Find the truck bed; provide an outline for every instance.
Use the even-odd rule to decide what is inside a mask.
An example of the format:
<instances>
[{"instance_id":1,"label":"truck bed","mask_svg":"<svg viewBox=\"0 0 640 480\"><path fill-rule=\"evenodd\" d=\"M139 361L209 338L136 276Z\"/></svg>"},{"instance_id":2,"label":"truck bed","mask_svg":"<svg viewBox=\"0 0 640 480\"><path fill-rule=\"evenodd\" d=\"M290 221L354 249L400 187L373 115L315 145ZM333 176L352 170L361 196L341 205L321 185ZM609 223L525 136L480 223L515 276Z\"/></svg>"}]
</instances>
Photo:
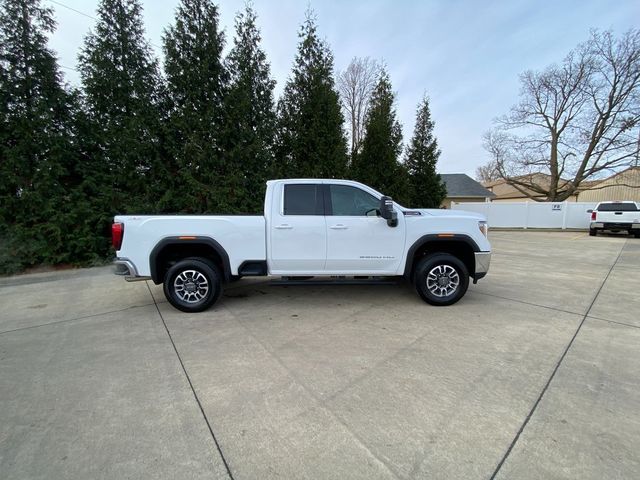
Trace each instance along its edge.
<instances>
[{"instance_id":1,"label":"truck bed","mask_svg":"<svg viewBox=\"0 0 640 480\"><path fill-rule=\"evenodd\" d=\"M181 238L192 236L204 236L212 238L222 246L229 255L229 262L232 274L236 275L239 265L246 260L266 260L266 239L265 220L263 216L253 216L165 215L153 216L131 215L119 215L115 217L115 222L122 222L125 226L125 232L123 242L116 256L131 260L138 268L138 276L150 276L149 252L163 239L174 237L178 231Z\"/></svg>"}]
</instances>

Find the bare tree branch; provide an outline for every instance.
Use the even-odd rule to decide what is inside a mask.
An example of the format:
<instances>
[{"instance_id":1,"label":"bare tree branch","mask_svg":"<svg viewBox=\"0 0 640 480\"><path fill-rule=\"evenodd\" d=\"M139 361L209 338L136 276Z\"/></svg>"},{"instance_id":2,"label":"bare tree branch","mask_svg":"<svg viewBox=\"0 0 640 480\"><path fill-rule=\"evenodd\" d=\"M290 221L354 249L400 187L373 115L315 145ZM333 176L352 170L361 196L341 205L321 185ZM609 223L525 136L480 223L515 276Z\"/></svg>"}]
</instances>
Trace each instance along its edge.
<instances>
[{"instance_id":1,"label":"bare tree branch","mask_svg":"<svg viewBox=\"0 0 640 480\"><path fill-rule=\"evenodd\" d=\"M376 83L377 77L381 67L379 63L368 57L354 57L345 71L341 72L338 76L337 81L337 85L341 100L348 122L348 128L351 138L351 151L352 157L359 151L364 135L364 127L370 96Z\"/></svg>"},{"instance_id":2,"label":"bare tree branch","mask_svg":"<svg viewBox=\"0 0 640 480\"><path fill-rule=\"evenodd\" d=\"M543 195L548 201L562 201L574 194L582 182L594 177L604 170L618 171L637 162L640 155L640 30L634 29L617 38L610 32L593 31L589 39L567 55L561 64L551 66L541 72L526 71L522 74L520 100L507 115L496 119L496 129L485 137L485 146L497 168L497 172L512 186L531 198ZM543 185L535 184L533 173L543 174L549 181Z\"/></svg>"}]
</instances>

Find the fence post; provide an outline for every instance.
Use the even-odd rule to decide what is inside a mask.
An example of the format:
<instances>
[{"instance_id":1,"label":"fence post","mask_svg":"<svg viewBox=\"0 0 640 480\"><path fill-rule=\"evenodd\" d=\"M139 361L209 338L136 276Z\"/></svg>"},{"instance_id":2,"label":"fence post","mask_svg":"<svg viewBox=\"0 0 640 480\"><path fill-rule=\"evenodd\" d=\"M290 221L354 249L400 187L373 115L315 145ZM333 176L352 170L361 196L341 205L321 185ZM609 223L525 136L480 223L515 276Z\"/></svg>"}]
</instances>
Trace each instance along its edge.
<instances>
[{"instance_id":1,"label":"fence post","mask_svg":"<svg viewBox=\"0 0 640 480\"><path fill-rule=\"evenodd\" d=\"M566 225L568 209L568 202L565 200L563 203L563 215L562 228L563 230L566 229Z\"/></svg>"}]
</instances>

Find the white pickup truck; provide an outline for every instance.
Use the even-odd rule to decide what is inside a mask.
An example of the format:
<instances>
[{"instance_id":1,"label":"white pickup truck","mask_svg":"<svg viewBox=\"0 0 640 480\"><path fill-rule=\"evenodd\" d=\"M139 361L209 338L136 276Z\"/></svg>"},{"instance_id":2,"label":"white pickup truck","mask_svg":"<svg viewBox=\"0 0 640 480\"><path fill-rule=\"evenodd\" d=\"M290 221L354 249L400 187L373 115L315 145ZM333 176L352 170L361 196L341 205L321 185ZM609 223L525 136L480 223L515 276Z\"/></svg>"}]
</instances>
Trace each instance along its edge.
<instances>
[{"instance_id":1,"label":"white pickup truck","mask_svg":"<svg viewBox=\"0 0 640 480\"><path fill-rule=\"evenodd\" d=\"M625 231L629 234L634 234L635 238L640 238L640 209L637 203L630 201L607 201L598 203L595 209L591 211L591 217L589 235L596 236L598 231L606 230L616 232Z\"/></svg>"},{"instance_id":2,"label":"white pickup truck","mask_svg":"<svg viewBox=\"0 0 640 480\"><path fill-rule=\"evenodd\" d=\"M112 229L112 239L116 254L116 272L130 281L151 279L157 284L162 283L167 300L180 311L195 312L205 310L220 297L223 284L244 276L281 276L291 280L327 276L336 279L377 279L390 276L404 277L413 282L420 296L431 305L451 305L464 296L471 278L475 282L485 276L490 265L491 249L488 239L486 219L480 214L445 210L416 210L403 207L370 187L353 181L324 179L291 179L268 181L263 216L217 216L202 215L160 216L120 215L115 217Z\"/></svg>"}]
</instances>

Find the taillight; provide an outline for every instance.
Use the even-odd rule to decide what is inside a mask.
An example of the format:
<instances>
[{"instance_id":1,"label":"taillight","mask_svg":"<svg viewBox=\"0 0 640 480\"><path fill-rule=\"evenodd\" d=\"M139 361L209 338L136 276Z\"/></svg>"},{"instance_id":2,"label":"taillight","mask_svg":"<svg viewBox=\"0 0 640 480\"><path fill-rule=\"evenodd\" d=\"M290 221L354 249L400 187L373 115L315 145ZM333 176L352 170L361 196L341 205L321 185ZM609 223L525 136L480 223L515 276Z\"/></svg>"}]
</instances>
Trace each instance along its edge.
<instances>
[{"instance_id":1,"label":"taillight","mask_svg":"<svg viewBox=\"0 0 640 480\"><path fill-rule=\"evenodd\" d=\"M122 243L124 231L124 223L112 223L112 245L116 251L120 250Z\"/></svg>"},{"instance_id":2,"label":"taillight","mask_svg":"<svg viewBox=\"0 0 640 480\"><path fill-rule=\"evenodd\" d=\"M592 210L591 217L591 221L595 221L596 219L597 212L594 210L593 212Z\"/></svg>"}]
</instances>

